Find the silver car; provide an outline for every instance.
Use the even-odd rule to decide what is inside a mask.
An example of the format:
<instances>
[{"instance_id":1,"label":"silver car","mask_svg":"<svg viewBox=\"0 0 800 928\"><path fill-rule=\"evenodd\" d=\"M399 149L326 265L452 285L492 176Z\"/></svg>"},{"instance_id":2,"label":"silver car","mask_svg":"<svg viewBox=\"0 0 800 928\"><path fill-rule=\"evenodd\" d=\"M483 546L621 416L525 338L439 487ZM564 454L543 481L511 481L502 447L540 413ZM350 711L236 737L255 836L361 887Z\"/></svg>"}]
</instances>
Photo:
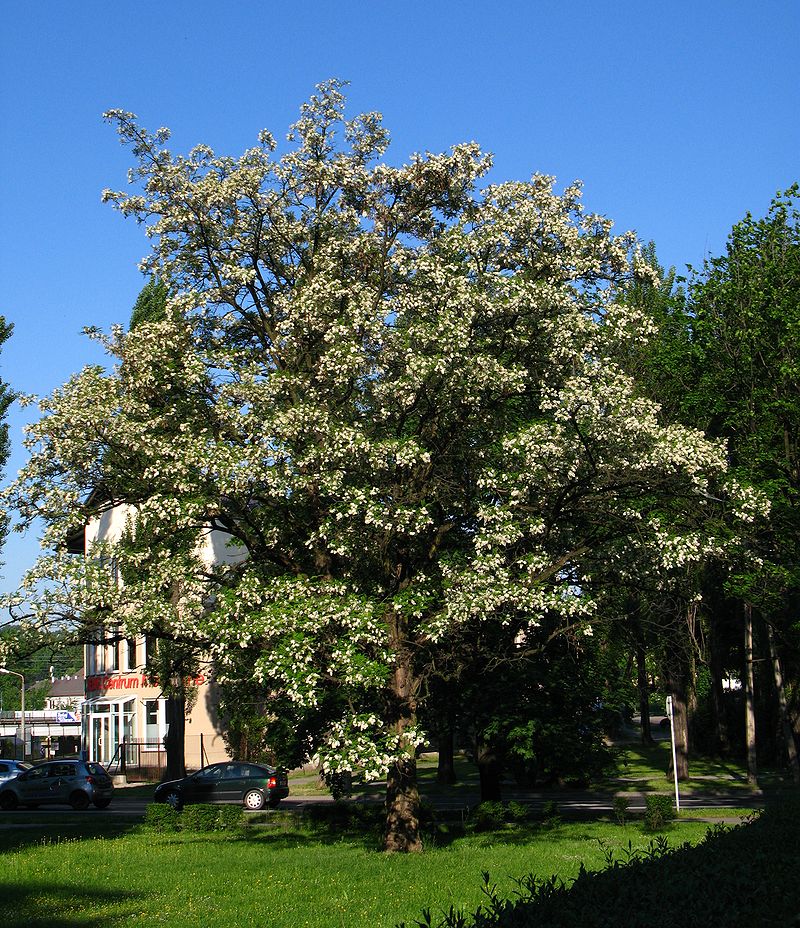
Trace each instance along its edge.
<instances>
[{"instance_id":1,"label":"silver car","mask_svg":"<svg viewBox=\"0 0 800 928\"><path fill-rule=\"evenodd\" d=\"M44 804L67 804L78 810L85 809L91 804L100 809L106 808L112 799L113 784L106 771L100 764L75 760L58 760L39 764L0 785L0 810L12 810L21 805L32 809Z\"/></svg>"},{"instance_id":2,"label":"silver car","mask_svg":"<svg viewBox=\"0 0 800 928\"><path fill-rule=\"evenodd\" d=\"M0 786L6 781L31 768L31 764L26 762L8 759L0 759Z\"/></svg>"}]
</instances>

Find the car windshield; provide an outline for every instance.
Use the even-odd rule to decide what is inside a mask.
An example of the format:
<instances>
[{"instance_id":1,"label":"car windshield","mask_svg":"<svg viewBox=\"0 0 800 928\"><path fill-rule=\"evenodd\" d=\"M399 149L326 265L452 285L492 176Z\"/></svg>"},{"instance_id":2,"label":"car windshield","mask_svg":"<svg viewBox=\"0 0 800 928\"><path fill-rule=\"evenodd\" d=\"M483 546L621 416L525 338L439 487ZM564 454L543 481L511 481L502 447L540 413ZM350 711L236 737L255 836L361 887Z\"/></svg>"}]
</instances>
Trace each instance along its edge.
<instances>
[{"instance_id":1,"label":"car windshield","mask_svg":"<svg viewBox=\"0 0 800 928\"><path fill-rule=\"evenodd\" d=\"M105 770L100 764L94 763L87 763L86 766L90 774L101 776L105 776L107 775Z\"/></svg>"}]
</instances>

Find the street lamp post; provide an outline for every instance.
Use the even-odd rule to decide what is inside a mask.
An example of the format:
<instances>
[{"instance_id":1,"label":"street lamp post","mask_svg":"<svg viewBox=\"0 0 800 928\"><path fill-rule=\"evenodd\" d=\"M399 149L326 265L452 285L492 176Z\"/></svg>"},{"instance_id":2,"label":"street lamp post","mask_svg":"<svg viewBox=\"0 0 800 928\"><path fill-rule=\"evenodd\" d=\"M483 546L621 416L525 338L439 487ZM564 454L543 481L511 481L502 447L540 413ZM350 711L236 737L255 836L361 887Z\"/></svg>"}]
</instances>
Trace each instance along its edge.
<instances>
[{"instance_id":1,"label":"street lamp post","mask_svg":"<svg viewBox=\"0 0 800 928\"><path fill-rule=\"evenodd\" d=\"M21 681L21 723L22 745L22 759L25 760L26 733L25 718L25 683L23 674L0 667L0 673L19 677Z\"/></svg>"}]
</instances>

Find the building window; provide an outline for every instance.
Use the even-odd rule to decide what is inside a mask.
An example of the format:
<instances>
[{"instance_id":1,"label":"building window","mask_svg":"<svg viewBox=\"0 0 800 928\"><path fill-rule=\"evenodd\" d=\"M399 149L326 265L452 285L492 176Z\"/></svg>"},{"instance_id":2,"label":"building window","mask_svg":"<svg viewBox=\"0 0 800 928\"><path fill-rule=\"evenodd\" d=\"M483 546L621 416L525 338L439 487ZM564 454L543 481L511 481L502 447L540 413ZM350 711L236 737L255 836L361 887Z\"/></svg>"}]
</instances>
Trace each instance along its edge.
<instances>
[{"instance_id":1,"label":"building window","mask_svg":"<svg viewBox=\"0 0 800 928\"><path fill-rule=\"evenodd\" d=\"M159 699L145 700L145 740L148 742L159 742Z\"/></svg>"},{"instance_id":2,"label":"building window","mask_svg":"<svg viewBox=\"0 0 800 928\"><path fill-rule=\"evenodd\" d=\"M119 657L120 657L119 641L113 641L109 647L109 662L108 669L112 671L119 671L120 667Z\"/></svg>"},{"instance_id":3,"label":"building window","mask_svg":"<svg viewBox=\"0 0 800 928\"><path fill-rule=\"evenodd\" d=\"M127 663L127 670L134 670L137 666L137 643L135 638L128 638L125 643L126 647Z\"/></svg>"}]
</instances>

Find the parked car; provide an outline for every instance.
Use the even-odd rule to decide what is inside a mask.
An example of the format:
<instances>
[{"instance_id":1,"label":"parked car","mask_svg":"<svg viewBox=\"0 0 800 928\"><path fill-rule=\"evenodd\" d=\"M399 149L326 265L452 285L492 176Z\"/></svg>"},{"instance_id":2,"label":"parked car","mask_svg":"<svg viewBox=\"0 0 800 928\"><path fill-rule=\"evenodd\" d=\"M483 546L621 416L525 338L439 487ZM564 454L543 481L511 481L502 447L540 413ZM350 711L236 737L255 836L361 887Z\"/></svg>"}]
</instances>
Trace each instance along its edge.
<instances>
[{"instance_id":1,"label":"parked car","mask_svg":"<svg viewBox=\"0 0 800 928\"><path fill-rule=\"evenodd\" d=\"M273 807L289 794L288 783L286 773L264 765L233 761L210 765L187 777L162 783L156 789L154 797L156 802L167 803L177 810L190 803L237 803L252 811L260 810L266 805Z\"/></svg>"},{"instance_id":2,"label":"parked car","mask_svg":"<svg viewBox=\"0 0 800 928\"><path fill-rule=\"evenodd\" d=\"M1 759L0 762L0 785L32 767L32 764L22 761Z\"/></svg>"},{"instance_id":3,"label":"parked car","mask_svg":"<svg viewBox=\"0 0 800 928\"><path fill-rule=\"evenodd\" d=\"M32 809L44 804L67 804L78 810L85 809L91 804L100 809L106 808L112 800L113 784L106 771L100 764L75 760L59 760L38 764L0 785L0 809L11 810L21 805Z\"/></svg>"}]
</instances>

